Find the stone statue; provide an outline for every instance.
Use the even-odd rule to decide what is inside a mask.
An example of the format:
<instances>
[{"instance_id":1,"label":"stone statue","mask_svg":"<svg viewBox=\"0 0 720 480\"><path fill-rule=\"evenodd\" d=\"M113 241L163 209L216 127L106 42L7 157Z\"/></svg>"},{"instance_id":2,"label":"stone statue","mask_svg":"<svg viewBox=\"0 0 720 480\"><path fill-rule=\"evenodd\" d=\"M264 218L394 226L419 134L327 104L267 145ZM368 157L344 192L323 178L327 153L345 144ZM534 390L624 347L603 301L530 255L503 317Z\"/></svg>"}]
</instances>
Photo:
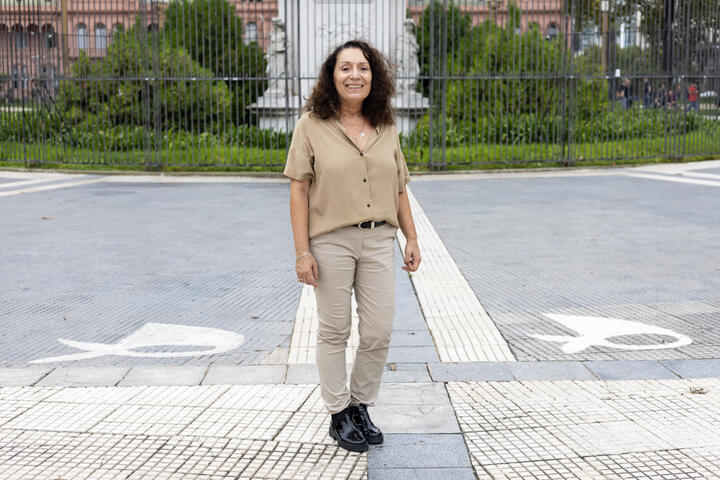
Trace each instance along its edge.
<instances>
[{"instance_id":1,"label":"stone statue","mask_svg":"<svg viewBox=\"0 0 720 480\"><path fill-rule=\"evenodd\" d=\"M414 22L410 19L404 20L404 31L398 38L395 57L398 64L398 76L396 84L397 95L407 92L414 92L417 84L417 78L420 73L418 58L419 45L415 37L414 30Z\"/></svg>"},{"instance_id":2,"label":"stone statue","mask_svg":"<svg viewBox=\"0 0 720 480\"><path fill-rule=\"evenodd\" d=\"M285 29L285 25L281 18L277 17L272 19L273 29L270 34L270 40L266 56L267 64L266 72L268 77L269 82L268 87L264 95L269 96L284 96L286 92L285 82L286 66L287 37Z\"/></svg>"}]
</instances>

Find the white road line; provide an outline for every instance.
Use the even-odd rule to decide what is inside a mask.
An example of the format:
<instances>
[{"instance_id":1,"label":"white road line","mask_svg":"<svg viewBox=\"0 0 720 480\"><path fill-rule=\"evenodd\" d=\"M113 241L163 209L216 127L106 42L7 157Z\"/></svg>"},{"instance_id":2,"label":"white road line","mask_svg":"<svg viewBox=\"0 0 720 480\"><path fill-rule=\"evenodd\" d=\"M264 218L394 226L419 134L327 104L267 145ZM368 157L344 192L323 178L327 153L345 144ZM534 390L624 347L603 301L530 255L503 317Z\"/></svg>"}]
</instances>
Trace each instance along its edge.
<instances>
[{"instance_id":1,"label":"white road line","mask_svg":"<svg viewBox=\"0 0 720 480\"><path fill-rule=\"evenodd\" d=\"M25 180L13 182L5 183L0 183L0 189L5 189L16 188L34 184L42 183L55 180L53 179L41 179L37 180Z\"/></svg>"},{"instance_id":2,"label":"white road line","mask_svg":"<svg viewBox=\"0 0 720 480\"><path fill-rule=\"evenodd\" d=\"M6 191L0 191L0 197L7 196L45 191L76 186L94 183L104 181L106 177L98 177L100 178L95 178L70 182L59 183L41 186L18 190Z\"/></svg>"},{"instance_id":3,"label":"white road line","mask_svg":"<svg viewBox=\"0 0 720 480\"><path fill-rule=\"evenodd\" d=\"M625 175L632 177L641 178L664 181L684 183L708 186L720 187L720 181L715 181L692 178L686 178L687 174L685 173L681 176L658 175L639 173L628 173Z\"/></svg>"},{"instance_id":4,"label":"white road line","mask_svg":"<svg viewBox=\"0 0 720 480\"><path fill-rule=\"evenodd\" d=\"M682 163L656 164L643 165L643 166L628 168L627 171L631 172L662 173L668 174L683 173L696 170L701 170L720 167L720 160L713 160L709 161L705 161Z\"/></svg>"},{"instance_id":5,"label":"white road line","mask_svg":"<svg viewBox=\"0 0 720 480\"><path fill-rule=\"evenodd\" d=\"M441 361L446 362L510 361L516 360L508 345L477 298L412 193L408 189L408 194L418 234L418 240L423 260L421 266L411 277L424 315L435 342ZM398 230L398 239L403 250L406 242L402 233Z\"/></svg>"},{"instance_id":6,"label":"white road line","mask_svg":"<svg viewBox=\"0 0 720 480\"><path fill-rule=\"evenodd\" d=\"M684 172L683 171L682 176L695 178L699 178L713 180L720 181L720 175L718 174L701 173L691 172Z\"/></svg>"}]
</instances>

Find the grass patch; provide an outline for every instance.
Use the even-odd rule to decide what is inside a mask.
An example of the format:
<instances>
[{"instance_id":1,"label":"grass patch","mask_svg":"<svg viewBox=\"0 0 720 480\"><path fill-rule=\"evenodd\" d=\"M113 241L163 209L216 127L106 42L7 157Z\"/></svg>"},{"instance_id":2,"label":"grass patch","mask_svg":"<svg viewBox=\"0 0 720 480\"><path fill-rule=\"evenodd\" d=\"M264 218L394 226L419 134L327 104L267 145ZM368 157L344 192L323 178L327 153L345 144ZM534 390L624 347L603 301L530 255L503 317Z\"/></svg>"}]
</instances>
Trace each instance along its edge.
<instances>
[{"instance_id":1,"label":"grass patch","mask_svg":"<svg viewBox=\"0 0 720 480\"><path fill-rule=\"evenodd\" d=\"M432 162L429 148L410 148L405 151L406 160L412 171L419 171L530 168L566 166L601 166L703 160L720 156L720 131L704 129L681 135L664 137L563 145L551 144L447 146L444 164L441 148L433 148ZM286 154L285 149L265 149L250 147L216 145L192 149L162 150L158 152L138 150L103 152L85 148L72 148L53 145L10 142L0 142L0 166L68 170L126 171L203 172L282 172ZM26 162L22 158L32 159Z\"/></svg>"}]
</instances>

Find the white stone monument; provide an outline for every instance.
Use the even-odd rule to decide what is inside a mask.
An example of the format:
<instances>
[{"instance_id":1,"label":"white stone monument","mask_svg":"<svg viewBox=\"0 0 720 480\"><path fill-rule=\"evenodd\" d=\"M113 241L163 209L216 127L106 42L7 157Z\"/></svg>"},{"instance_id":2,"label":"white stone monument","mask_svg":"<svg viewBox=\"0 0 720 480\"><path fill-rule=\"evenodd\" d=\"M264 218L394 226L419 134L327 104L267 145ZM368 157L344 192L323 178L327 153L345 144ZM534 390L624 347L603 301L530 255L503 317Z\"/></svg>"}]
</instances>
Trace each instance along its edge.
<instances>
[{"instance_id":1,"label":"white stone monument","mask_svg":"<svg viewBox=\"0 0 720 480\"><path fill-rule=\"evenodd\" d=\"M272 34L267 60L278 67L268 66L268 73L272 75L281 70L278 64L287 65L289 79L287 89L284 81L272 82L268 89L251 108L259 110L260 128L274 128L280 131L292 130L306 99L310 95L322 62L333 49L348 40L359 39L369 42L399 67L398 73L399 79L397 93L393 101L397 117L398 131L409 133L429 106L429 101L413 89L417 81L410 78L420 73L417 61L417 42L412 31L412 24L405 21L405 1L397 0L300 0L289 2L278 2L280 20L274 26L273 33L283 25L282 33Z\"/></svg>"}]
</instances>

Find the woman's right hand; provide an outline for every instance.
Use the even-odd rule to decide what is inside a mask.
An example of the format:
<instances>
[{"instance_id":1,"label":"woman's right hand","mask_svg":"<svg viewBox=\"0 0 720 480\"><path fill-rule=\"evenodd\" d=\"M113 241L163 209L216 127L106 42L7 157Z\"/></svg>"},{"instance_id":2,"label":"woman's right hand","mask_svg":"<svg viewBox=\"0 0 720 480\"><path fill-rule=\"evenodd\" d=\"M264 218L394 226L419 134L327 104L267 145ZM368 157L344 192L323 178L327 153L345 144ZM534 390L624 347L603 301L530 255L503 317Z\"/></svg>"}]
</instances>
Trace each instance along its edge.
<instances>
[{"instance_id":1,"label":"woman's right hand","mask_svg":"<svg viewBox=\"0 0 720 480\"><path fill-rule=\"evenodd\" d=\"M316 287L318 286L317 282L319 278L317 263L312 254L308 254L296 261L296 270L298 281Z\"/></svg>"}]
</instances>

